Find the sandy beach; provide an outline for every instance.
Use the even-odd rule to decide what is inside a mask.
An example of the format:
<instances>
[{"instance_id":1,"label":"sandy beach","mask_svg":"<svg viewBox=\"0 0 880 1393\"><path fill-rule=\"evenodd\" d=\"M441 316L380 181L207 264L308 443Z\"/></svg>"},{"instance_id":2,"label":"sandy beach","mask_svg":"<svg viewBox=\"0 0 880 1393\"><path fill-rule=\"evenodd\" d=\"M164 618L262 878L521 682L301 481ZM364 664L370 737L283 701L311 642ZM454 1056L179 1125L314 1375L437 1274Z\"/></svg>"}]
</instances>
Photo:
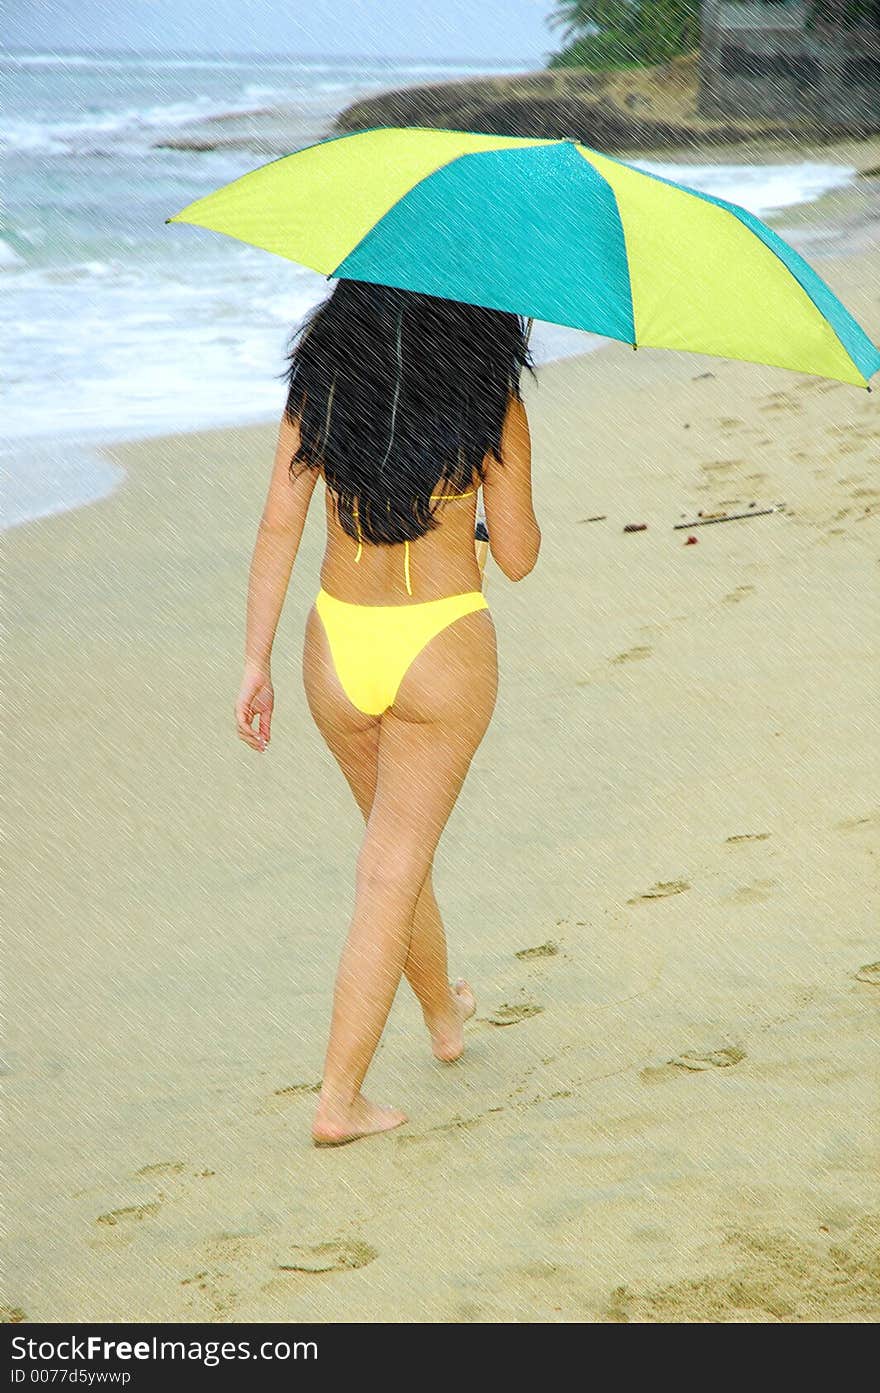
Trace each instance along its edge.
<instances>
[{"instance_id":1,"label":"sandy beach","mask_svg":"<svg viewBox=\"0 0 880 1393\"><path fill-rule=\"evenodd\" d=\"M247 568L274 448L275 426L207 431L118 445L108 453L128 472L121 488L91 505L19 526L5 537L7 758L8 1210L6 1321L620 1322L869 1322L880 1316L877 1011L879 1005L877 700L880 394L783 370L616 344L525 377L543 550L535 571L515 586L489 560L485 587L499 639L499 704L438 850L434 879L450 942L450 969L473 982L479 1003L462 1063L446 1068L432 1060L416 1003L403 983L367 1083L369 1096L404 1106L411 1119L399 1132L326 1153L307 1137L323 1058L334 970L350 912L361 815L309 716L299 671L302 635L323 548L322 509L312 508L273 652L276 713L270 754L258 757L236 738L232 712L241 670ZM780 224L876 341L880 340L880 222L876 179L792 212ZM748 519L676 530L677 523L752 505L780 509ZM860 168L880 167L878 141L858 144Z\"/></svg>"}]
</instances>

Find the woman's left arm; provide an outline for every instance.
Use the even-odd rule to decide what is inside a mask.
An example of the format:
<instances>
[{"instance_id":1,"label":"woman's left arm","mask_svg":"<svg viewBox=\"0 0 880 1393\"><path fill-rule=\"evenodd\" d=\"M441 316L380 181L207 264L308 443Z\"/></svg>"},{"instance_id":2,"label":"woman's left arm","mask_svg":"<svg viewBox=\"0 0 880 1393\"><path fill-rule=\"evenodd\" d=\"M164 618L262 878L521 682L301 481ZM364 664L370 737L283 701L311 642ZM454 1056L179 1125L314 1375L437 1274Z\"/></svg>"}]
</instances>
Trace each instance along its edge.
<instances>
[{"instance_id":1,"label":"woman's left arm","mask_svg":"<svg viewBox=\"0 0 880 1393\"><path fill-rule=\"evenodd\" d=\"M268 742L272 700L271 681L271 650L313 492L319 475L318 469L303 467L295 479L290 478L289 465L300 444L299 428L282 415L270 484L258 529L249 572L245 646L245 674L236 707L236 721L240 736L255 749L263 749ZM259 733L250 729L254 714L260 715Z\"/></svg>"}]
</instances>

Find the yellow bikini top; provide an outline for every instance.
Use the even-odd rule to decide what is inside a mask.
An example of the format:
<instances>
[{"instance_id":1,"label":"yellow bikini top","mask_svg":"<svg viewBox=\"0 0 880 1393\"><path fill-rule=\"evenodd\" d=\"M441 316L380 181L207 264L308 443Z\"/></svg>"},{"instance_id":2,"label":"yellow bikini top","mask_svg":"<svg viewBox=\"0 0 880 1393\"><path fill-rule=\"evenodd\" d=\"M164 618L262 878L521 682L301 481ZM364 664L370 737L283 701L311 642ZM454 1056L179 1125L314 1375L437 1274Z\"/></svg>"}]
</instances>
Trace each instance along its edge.
<instances>
[{"instance_id":1,"label":"yellow bikini top","mask_svg":"<svg viewBox=\"0 0 880 1393\"><path fill-rule=\"evenodd\" d=\"M405 538L404 571L407 591L411 596L412 592L410 577L410 545L409 540ZM355 562L359 563L362 554L363 544L361 538L357 499L353 500L353 515L358 534L358 543ZM476 493L478 489L472 489L463 493L455 494L434 494L430 495L431 500L454 499L466 497Z\"/></svg>"}]
</instances>

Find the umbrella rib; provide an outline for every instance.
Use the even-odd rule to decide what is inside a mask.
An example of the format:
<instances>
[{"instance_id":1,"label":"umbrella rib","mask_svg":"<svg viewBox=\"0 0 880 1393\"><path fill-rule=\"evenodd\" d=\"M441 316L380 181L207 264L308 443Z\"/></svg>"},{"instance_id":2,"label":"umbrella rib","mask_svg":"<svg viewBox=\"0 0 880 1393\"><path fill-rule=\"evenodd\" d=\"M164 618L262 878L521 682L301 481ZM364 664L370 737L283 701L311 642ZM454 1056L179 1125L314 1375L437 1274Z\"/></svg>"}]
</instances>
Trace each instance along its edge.
<instances>
[{"instance_id":1,"label":"umbrella rib","mask_svg":"<svg viewBox=\"0 0 880 1393\"><path fill-rule=\"evenodd\" d=\"M326 275L325 279L330 280L336 276L340 266L358 249L383 222L394 209L406 199L413 190L442 170L461 160L488 153L503 154L508 150L519 147L503 147L495 150L460 151L450 158L437 165L413 182L382 214L367 230L359 240L355 243L332 271ZM556 141L536 140L529 145L539 145L564 144L573 142L560 140ZM391 127L380 127L374 129L399 129ZM459 135L465 132L451 132ZM407 129L422 129L420 128L403 128Z\"/></svg>"},{"instance_id":2,"label":"umbrella rib","mask_svg":"<svg viewBox=\"0 0 880 1393\"><path fill-rule=\"evenodd\" d=\"M632 290L632 282L630 274L630 259L626 227L614 187L601 171L586 156L585 151L589 152L592 149L575 140L569 140L565 142L573 147L579 156L590 169L603 183L609 192L617 215L626 263L630 314L633 330L633 340L615 339L619 342L631 342L632 349L636 351L638 347L636 325L635 305Z\"/></svg>"},{"instance_id":3,"label":"umbrella rib","mask_svg":"<svg viewBox=\"0 0 880 1393\"><path fill-rule=\"evenodd\" d=\"M774 255L777 260L804 292L815 312L828 327L846 357L855 369L865 378L865 374L851 351L844 342L828 315L819 306L805 281L785 260L772 241L780 236L758 218L756 222L770 234L771 240L767 240L752 228L740 214L753 217L748 210L731 201L707 194L700 190L634 165L601 152L595 151L603 159L643 176L713 204L732 217ZM814 274L863 336L868 344L877 351L876 347L846 307L796 249L786 244L787 249L808 271ZM587 163L603 178L602 173L587 159ZM583 151L590 151L591 147L582 146L579 151L583 157ZM866 379L864 385L869 393L873 390ZM880 360L872 372L880 371ZM621 226L626 230L621 217ZM739 361L754 361L748 359Z\"/></svg>"}]
</instances>

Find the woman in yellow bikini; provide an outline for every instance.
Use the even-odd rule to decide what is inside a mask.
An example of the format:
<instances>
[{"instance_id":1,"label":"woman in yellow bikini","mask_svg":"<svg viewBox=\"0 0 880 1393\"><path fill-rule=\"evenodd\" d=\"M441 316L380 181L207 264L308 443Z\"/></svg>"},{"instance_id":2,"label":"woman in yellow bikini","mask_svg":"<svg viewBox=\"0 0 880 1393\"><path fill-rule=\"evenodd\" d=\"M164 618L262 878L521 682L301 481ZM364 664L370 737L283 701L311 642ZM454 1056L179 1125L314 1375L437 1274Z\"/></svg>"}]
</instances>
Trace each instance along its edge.
<instances>
[{"instance_id":1,"label":"woman in yellow bikini","mask_svg":"<svg viewBox=\"0 0 880 1393\"><path fill-rule=\"evenodd\" d=\"M318 592L304 628L303 677L310 712L354 794L367 826L357 859L354 911L339 966L322 1085L311 1136L318 1145L337 1145L394 1128L406 1120L404 1112L367 1101L360 1090L404 974L421 1006L436 1058L452 1062L463 1052L463 1025L476 1006L466 981L448 982L446 941L430 875L436 847L494 710L497 690L496 640L474 544L477 494L481 486L491 555L507 578L521 580L536 563L541 536L532 505L529 431L519 385L523 367L533 370L523 323L519 316L363 282L341 280L295 334L286 372L288 395L250 570L244 674L235 712L239 736L258 752L269 745L273 698L269 655L315 484L324 479L327 539Z\"/></svg>"}]
</instances>

